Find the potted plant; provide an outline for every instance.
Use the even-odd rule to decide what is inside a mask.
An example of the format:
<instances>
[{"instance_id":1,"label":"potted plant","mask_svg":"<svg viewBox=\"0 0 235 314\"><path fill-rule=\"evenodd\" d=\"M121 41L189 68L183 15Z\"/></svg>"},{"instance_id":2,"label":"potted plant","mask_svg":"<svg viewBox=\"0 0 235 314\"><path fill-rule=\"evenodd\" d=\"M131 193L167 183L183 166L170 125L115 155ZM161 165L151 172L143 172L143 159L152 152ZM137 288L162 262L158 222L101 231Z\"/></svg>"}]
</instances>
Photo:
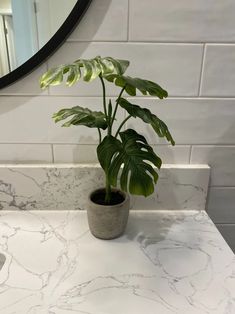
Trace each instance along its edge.
<instances>
[{"instance_id":1,"label":"potted plant","mask_svg":"<svg viewBox=\"0 0 235 314\"><path fill-rule=\"evenodd\" d=\"M91 232L97 237L103 239L112 239L118 237L124 232L128 219L130 202L128 194L148 196L154 192L154 187L158 179L158 174L156 169L160 169L162 162L148 143L144 136L131 129L122 130L125 124L130 118L138 118L150 125L159 137L164 137L174 146L174 141L165 123L147 109L132 103L123 97L124 92L131 96L136 96L136 89L144 95L154 96L161 99L168 97L167 91L152 81L123 75L129 66L129 61L97 56L91 60L79 59L70 64L62 65L49 70L40 78L40 86L44 89L51 85L55 86L65 82L67 86L72 86L81 79L88 83L96 79L100 79L103 96L103 112L77 106L70 108L62 109L53 115L54 122L66 120L61 126L68 127L72 125L82 125L91 128L97 128L99 139L99 144L97 148L97 156L100 164L104 171L106 180L105 187L92 192L89 197L88 220ZM114 105L110 99L107 103L105 82L113 83L121 89ZM114 133L113 127L116 120L117 110L120 106L127 112L127 116L118 126ZM120 189L116 188L120 184Z\"/></svg>"}]
</instances>

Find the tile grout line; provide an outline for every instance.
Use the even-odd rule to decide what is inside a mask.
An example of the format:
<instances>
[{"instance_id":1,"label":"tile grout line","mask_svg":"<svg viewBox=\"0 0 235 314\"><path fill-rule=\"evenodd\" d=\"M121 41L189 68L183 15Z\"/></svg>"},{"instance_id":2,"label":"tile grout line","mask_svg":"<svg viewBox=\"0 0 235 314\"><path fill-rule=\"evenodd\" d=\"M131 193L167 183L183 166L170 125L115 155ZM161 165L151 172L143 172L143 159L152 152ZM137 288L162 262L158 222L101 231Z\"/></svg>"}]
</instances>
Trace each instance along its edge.
<instances>
[{"instance_id":1,"label":"tile grout line","mask_svg":"<svg viewBox=\"0 0 235 314\"><path fill-rule=\"evenodd\" d=\"M169 45L195 45L204 45L206 41L176 41L168 40L170 41L144 40L138 40L140 41L134 40L129 40L128 43L133 44L150 44ZM69 39L68 39L64 42L67 43L126 43L126 40L120 39L114 40L110 39L90 40ZM235 42L211 42L207 41L206 44L209 45L216 45L225 46L230 45L235 46Z\"/></svg>"},{"instance_id":2,"label":"tile grout line","mask_svg":"<svg viewBox=\"0 0 235 314\"><path fill-rule=\"evenodd\" d=\"M210 185L209 188L218 189L235 189L235 186L231 185L232 186L224 185L225 186L221 185Z\"/></svg>"},{"instance_id":3,"label":"tile grout line","mask_svg":"<svg viewBox=\"0 0 235 314\"><path fill-rule=\"evenodd\" d=\"M192 158L192 151L193 145L190 145L189 158L189 164L191 164Z\"/></svg>"},{"instance_id":4,"label":"tile grout line","mask_svg":"<svg viewBox=\"0 0 235 314\"><path fill-rule=\"evenodd\" d=\"M54 149L53 144L50 144L51 148L52 158L52 162L54 165L55 161L54 154Z\"/></svg>"},{"instance_id":5,"label":"tile grout line","mask_svg":"<svg viewBox=\"0 0 235 314\"><path fill-rule=\"evenodd\" d=\"M76 145L87 146L98 145L95 143L89 143L65 142L0 142L0 145ZM206 144L178 143L180 144L176 144L175 147L185 147L192 146L192 148L195 147L220 147L235 148L235 143L233 144L215 143L217 144ZM171 147L172 146L166 143L151 143L153 142L149 143L149 144L157 146L167 147Z\"/></svg>"},{"instance_id":6,"label":"tile grout line","mask_svg":"<svg viewBox=\"0 0 235 314\"><path fill-rule=\"evenodd\" d=\"M213 222L217 225L230 225L235 226L235 222Z\"/></svg>"},{"instance_id":7,"label":"tile grout line","mask_svg":"<svg viewBox=\"0 0 235 314\"><path fill-rule=\"evenodd\" d=\"M130 0L126 0L128 1L127 8L127 42L129 42L129 41L130 33L129 35L130 29Z\"/></svg>"},{"instance_id":8,"label":"tile grout line","mask_svg":"<svg viewBox=\"0 0 235 314\"><path fill-rule=\"evenodd\" d=\"M202 85L203 78L204 68L205 59L206 51L205 52L206 48L206 44L204 44L203 47L202 59L201 64L200 74L199 81L198 94L198 98L201 95Z\"/></svg>"},{"instance_id":9,"label":"tile grout line","mask_svg":"<svg viewBox=\"0 0 235 314\"><path fill-rule=\"evenodd\" d=\"M50 97L54 95L51 95L51 87L50 86L46 89L47 91L47 95L45 96ZM49 69L49 59L47 59L45 63L46 63L46 71L50 70ZM54 56L52 55L54 54L50 55L50 59ZM38 96L37 94L36 96Z\"/></svg>"},{"instance_id":10,"label":"tile grout line","mask_svg":"<svg viewBox=\"0 0 235 314\"><path fill-rule=\"evenodd\" d=\"M49 69L49 64L48 60L45 61L46 71L50 70ZM50 89L48 88L47 87L46 94L47 97L50 96ZM42 90L42 89L41 88L41 90Z\"/></svg>"},{"instance_id":11,"label":"tile grout line","mask_svg":"<svg viewBox=\"0 0 235 314\"><path fill-rule=\"evenodd\" d=\"M2 93L1 95L0 93L0 97L23 98L27 98L26 97L30 98L34 97L38 97L47 98L45 97L54 98L66 97L75 98L102 98L102 96L100 95L86 95L80 94L82 95L76 94L78 95L70 94L27 94L29 93L23 94L13 94L15 93L9 94L11 93L7 94ZM166 99L169 100L219 100L235 100L235 95L231 96L192 96L180 95L178 96L174 95L176 96L170 96ZM150 100L157 99L151 96L146 97L146 96L137 95L134 99L148 99ZM109 94L111 95L107 95L107 97L114 98L117 96L113 94ZM127 98L131 99L135 97L127 95Z\"/></svg>"},{"instance_id":12,"label":"tile grout line","mask_svg":"<svg viewBox=\"0 0 235 314\"><path fill-rule=\"evenodd\" d=\"M201 46L205 43L203 42L188 42L180 41L176 42L172 41L145 41L147 40L141 41L129 40L128 43L131 45L147 44L149 45L153 44L162 45L170 45L193 46ZM110 39L90 40L83 40L73 39L69 39L64 42L67 44L77 44L86 43L84 44L91 43L96 43L100 44L104 43L104 44L108 43L115 44L125 44L127 43L127 40L121 39L116 39L114 40Z\"/></svg>"}]
</instances>

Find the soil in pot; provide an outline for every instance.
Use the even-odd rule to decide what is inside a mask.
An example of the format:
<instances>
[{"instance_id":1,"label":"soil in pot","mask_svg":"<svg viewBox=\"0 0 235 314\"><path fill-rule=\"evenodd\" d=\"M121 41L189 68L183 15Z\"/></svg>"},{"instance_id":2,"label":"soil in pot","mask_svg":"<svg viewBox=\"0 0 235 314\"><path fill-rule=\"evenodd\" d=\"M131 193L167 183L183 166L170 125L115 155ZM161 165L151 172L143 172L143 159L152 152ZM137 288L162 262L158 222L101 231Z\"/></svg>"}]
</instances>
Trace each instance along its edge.
<instances>
[{"instance_id":1,"label":"soil in pot","mask_svg":"<svg viewBox=\"0 0 235 314\"><path fill-rule=\"evenodd\" d=\"M97 204L101 205L115 205L119 204L123 202L125 198L124 198L123 194L118 191L112 191L111 194L111 199L109 203L107 204L105 202L105 190L101 190L94 192L91 196L91 201L92 201Z\"/></svg>"}]
</instances>

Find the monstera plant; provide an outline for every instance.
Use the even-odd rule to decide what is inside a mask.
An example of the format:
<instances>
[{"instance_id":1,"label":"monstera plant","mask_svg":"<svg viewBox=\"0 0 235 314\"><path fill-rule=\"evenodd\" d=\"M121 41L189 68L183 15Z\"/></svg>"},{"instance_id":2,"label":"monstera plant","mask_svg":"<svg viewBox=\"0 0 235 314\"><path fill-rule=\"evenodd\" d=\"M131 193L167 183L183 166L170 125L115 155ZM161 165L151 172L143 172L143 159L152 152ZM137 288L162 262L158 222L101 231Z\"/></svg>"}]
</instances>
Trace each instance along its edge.
<instances>
[{"instance_id":1,"label":"monstera plant","mask_svg":"<svg viewBox=\"0 0 235 314\"><path fill-rule=\"evenodd\" d=\"M124 215L126 218L122 222L116 215L118 211L115 209L111 216L111 208L126 202L129 206L128 192L135 195L142 195L146 197L154 192L154 187L158 179L158 173L156 169L160 169L162 162L148 143L145 137L132 128L124 129L125 123L131 118L143 120L141 121L150 125L158 137L163 137L174 146L174 141L166 124L148 109L139 106L129 101L124 95L136 96L137 91L145 95L149 95L161 99L168 97L167 91L157 84L151 81L144 79L126 76L125 73L129 65L129 61L116 59L109 57L102 58L98 56L93 59L79 59L70 64L62 65L51 69L44 74L39 81L42 89L64 83L69 87L77 83L82 79L86 82L90 82L96 79L100 80L102 91L103 107L103 111L92 111L79 105L71 108L62 109L54 114L53 118L55 122L64 121L62 125L64 127L77 126L82 125L91 128L96 128L98 133L99 140L99 144L97 148L97 154L99 162L105 173L106 184L104 189L98 190L91 195L91 200L98 205L94 212L90 216L90 220L88 215L89 225L97 224L97 219L101 219L103 223L99 227L100 231L92 231L97 237L104 238L113 238L120 235L123 231L119 228L108 236L107 231L104 231L104 225L115 225L122 224L122 228L126 223L128 215ZM120 90L115 102L107 99L105 83L114 83ZM114 132L114 124L116 124L117 112L119 108L123 108L126 113L126 118L117 125ZM122 191L115 189L119 183ZM106 220L112 216L115 216L113 221Z\"/></svg>"}]
</instances>

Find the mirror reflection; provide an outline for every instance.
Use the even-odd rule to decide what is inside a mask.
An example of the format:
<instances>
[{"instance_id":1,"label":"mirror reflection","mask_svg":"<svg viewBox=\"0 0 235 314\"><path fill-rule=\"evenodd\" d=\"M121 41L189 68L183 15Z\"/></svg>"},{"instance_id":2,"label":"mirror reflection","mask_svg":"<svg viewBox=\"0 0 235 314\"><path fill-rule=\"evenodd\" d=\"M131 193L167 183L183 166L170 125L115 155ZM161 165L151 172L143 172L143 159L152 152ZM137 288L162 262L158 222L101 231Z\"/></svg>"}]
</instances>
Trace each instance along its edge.
<instances>
[{"instance_id":1,"label":"mirror reflection","mask_svg":"<svg viewBox=\"0 0 235 314\"><path fill-rule=\"evenodd\" d=\"M0 77L1 77L12 71L29 59L50 40L67 18L70 13L77 2L77 0L0 0Z\"/></svg>"}]
</instances>

